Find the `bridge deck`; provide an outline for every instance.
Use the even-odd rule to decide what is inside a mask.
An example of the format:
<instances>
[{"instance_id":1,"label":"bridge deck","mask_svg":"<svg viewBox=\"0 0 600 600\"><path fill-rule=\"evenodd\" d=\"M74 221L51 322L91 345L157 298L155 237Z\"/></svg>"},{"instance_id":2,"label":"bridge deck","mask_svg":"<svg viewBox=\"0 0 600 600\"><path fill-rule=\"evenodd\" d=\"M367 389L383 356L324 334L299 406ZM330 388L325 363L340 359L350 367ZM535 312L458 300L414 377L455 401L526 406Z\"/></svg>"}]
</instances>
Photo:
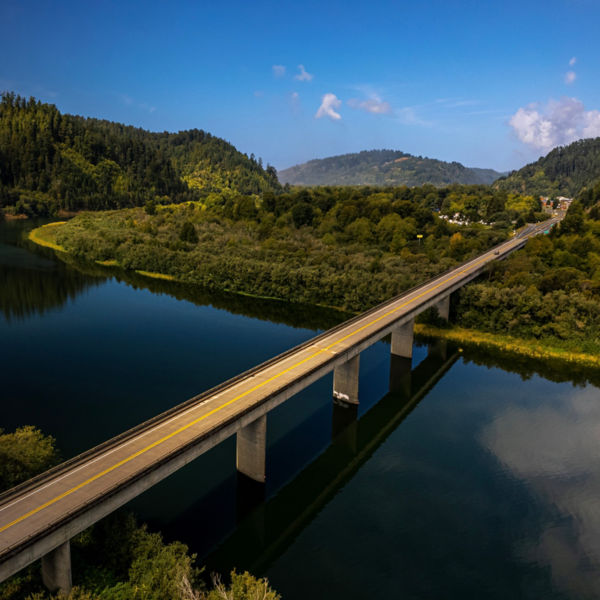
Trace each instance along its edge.
<instances>
[{"instance_id":1,"label":"bridge deck","mask_svg":"<svg viewBox=\"0 0 600 600\"><path fill-rule=\"evenodd\" d=\"M251 412L266 401L323 368L333 368L335 362L406 317L411 319L420 307L450 291L463 281L470 279L488 263L509 253L524 243L524 239L548 227L548 223L528 229L524 236L513 239L446 274L349 322L346 326L338 327L276 360L272 361L256 372L222 387L213 394L185 406L167 418L143 429L134 436L109 444L102 450L38 480L35 486L26 486L17 493L6 494L0 498L0 563L83 511L160 464Z\"/></svg>"}]
</instances>

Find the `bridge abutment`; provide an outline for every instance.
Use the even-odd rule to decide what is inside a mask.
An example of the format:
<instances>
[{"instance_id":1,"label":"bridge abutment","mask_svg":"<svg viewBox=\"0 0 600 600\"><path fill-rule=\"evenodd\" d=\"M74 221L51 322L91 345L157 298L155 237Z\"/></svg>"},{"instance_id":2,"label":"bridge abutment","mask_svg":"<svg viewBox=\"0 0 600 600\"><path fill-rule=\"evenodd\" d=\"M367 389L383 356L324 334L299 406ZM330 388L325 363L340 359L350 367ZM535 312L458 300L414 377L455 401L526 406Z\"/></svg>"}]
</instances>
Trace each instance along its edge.
<instances>
[{"instance_id":1,"label":"bridge abutment","mask_svg":"<svg viewBox=\"0 0 600 600\"><path fill-rule=\"evenodd\" d=\"M335 400L351 404L359 404L358 396L359 380L359 369L360 353L340 366L335 367L334 372L333 395Z\"/></svg>"},{"instance_id":2,"label":"bridge abutment","mask_svg":"<svg viewBox=\"0 0 600 600\"><path fill-rule=\"evenodd\" d=\"M236 435L236 464L237 470L253 480L263 484L266 478L266 434L267 416L263 415L248 425L239 430Z\"/></svg>"},{"instance_id":3,"label":"bridge abutment","mask_svg":"<svg viewBox=\"0 0 600 600\"><path fill-rule=\"evenodd\" d=\"M70 550L70 541L66 541L55 549L41 558L42 579L45 586L52 592L58 591L66 596L70 593L72 586L71 555Z\"/></svg>"}]
</instances>

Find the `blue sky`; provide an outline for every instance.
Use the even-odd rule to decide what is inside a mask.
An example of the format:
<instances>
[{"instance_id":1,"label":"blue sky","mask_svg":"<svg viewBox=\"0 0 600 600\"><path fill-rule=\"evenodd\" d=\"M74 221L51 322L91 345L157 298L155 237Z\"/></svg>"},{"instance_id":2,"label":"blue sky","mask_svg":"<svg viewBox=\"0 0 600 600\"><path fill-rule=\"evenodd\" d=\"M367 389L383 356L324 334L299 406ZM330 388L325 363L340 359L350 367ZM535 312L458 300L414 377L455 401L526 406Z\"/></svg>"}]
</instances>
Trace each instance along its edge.
<instances>
[{"instance_id":1,"label":"blue sky","mask_svg":"<svg viewBox=\"0 0 600 600\"><path fill-rule=\"evenodd\" d=\"M64 112L109 119L158 131L202 128L231 142L241 150L281 169L312 158L376 148L391 148L425 156L503 170L518 168L554 147L581 137L600 136L600 4L597 0L493 1L390 1L232 1L174 2L1 0L0 7L0 88L54 103Z\"/></svg>"}]
</instances>

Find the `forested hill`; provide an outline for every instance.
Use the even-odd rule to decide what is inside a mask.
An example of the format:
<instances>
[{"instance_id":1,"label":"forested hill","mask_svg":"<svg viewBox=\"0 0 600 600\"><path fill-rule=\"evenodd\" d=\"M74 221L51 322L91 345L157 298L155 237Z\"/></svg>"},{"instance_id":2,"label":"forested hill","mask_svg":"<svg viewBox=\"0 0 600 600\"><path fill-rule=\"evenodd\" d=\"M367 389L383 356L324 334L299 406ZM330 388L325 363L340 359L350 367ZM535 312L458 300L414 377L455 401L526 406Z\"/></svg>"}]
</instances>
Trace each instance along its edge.
<instances>
[{"instance_id":1,"label":"forested hill","mask_svg":"<svg viewBox=\"0 0 600 600\"><path fill-rule=\"evenodd\" d=\"M438 186L445 186L453 183L466 184L490 184L502 175L491 169L471 169L457 162L450 163L434 159L418 157L400 151L388 150L373 150L313 160L278 172L281 183L310 186L319 185L339 185L416 186L429 183Z\"/></svg>"},{"instance_id":2,"label":"forested hill","mask_svg":"<svg viewBox=\"0 0 600 600\"><path fill-rule=\"evenodd\" d=\"M97 210L142 205L148 202L165 203L182 201L228 191L245 194L256 194L280 189L274 167L263 169L260 159L249 158L221 139L197 129L175 133L155 133L113 122L62 114L52 105L6 93L0 103L0 212L4 206L10 211L32 215L54 214L61 209L69 211L85 209Z\"/></svg>"},{"instance_id":3,"label":"forested hill","mask_svg":"<svg viewBox=\"0 0 600 600\"><path fill-rule=\"evenodd\" d=\"M549 154L496 182L493 187L513 192L531 194L538 196L561 196L572 197L576 196L585 188L591 188L600 181L600 137L576 141L568 146L555 148Z\"/></svg>"}]
</instances>

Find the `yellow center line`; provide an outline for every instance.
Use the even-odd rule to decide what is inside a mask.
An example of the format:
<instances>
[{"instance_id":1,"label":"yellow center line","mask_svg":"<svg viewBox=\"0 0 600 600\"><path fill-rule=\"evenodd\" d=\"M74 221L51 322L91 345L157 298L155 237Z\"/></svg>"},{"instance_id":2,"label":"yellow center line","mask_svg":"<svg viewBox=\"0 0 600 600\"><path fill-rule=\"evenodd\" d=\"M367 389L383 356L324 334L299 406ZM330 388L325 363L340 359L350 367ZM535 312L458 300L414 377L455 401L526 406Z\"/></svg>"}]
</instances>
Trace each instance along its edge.
<instances>
[{"instance_id":1,"label":"yellow center line","mask_svg":"<svg viewBox=\"0 0 600 600\"><path fill-rule=\"evenodd\" d=\"M323 348L243 392L228 401L186 424L100 472L96 474L70 489L40 505L0 528L0 533L19 523L97 480L107 474L183 432L248 395L316 357L380 321L391 315L463 274L489 259L489 252L484 257L450 277L445 278L444 280L391 310L365 324L324 348Z\"/></svg>"}]
</instances>

